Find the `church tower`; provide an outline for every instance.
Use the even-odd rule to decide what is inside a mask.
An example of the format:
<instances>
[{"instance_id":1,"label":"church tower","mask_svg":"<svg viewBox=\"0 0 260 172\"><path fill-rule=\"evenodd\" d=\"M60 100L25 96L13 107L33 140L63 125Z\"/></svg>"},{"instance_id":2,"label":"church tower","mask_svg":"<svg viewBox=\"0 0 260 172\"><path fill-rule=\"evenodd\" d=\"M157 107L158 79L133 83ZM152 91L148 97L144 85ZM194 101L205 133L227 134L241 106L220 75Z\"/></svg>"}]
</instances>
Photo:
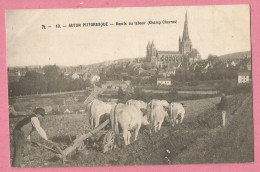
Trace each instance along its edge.
<instances>
[{"instance_id":1,"label":"church tower","mask_svg":"<svg viewBox=\"0 0 260 172\"><path fill-rule=\"evenodd\" d=\"M147 58L151 56L151 52L150 54L151 49L150 51L151 47L150 42L148 42L146 55L147 57Z\"/></svg>"},{"instance_id":2,"label":"church tower","mask_svg":"<svg viewBox=\"0 0 260 172\"><path fill-rule=\"evenodd\" d=\"M186 55L184 54L188 53L192 51L192 45L189 35L188 26L187 11L185 15L185 20L183 34L182 41L179 41L180 53L181 51L182 55Z\"/></svg>"},{"instance_id":3,"label":"church tower","mask_svg":"<svg viewBox=\"0 0 260 172\"><path fill-rule=\"evenodd\" d=\"M146 53L146 58L148 62L155 62L156 60L157 51L155 45L153 41L152 41L151 45L149 41L147 46Z\"/></svg>"},{"instance_id":4,"label":"church tower","mask_svg":"<svg viewBox=\"0 0 260 172\"><path fill-rule=\"evenodd\" d=\"M151 52L152 54L150 55L155 57L156 55L156 48L154 42L155 41L152 41L151 48Z\"/></svg>"},{"instance_id":5,"label":"church tower","mask_svg":"<svg viewBox=\"0 0 260 172\"><path fill-rule=\"evenodd\" d=\"M179 52L182 52L182 44L181 37L179 37Z\"/></svg>"}]
</instances>

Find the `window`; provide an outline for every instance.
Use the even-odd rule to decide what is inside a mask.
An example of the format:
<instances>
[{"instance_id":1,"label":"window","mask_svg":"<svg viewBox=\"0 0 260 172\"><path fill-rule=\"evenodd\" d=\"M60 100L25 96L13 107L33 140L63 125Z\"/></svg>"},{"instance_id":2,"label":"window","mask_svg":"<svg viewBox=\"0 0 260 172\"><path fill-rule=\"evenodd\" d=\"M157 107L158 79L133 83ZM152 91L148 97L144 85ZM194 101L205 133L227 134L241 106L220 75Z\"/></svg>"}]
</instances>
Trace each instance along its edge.
<instances>
[{"instance_id":1,"label":"window","mask_svg":"<svg viewBox=\"0 0 260 172\"><path fill-rule=\"evenodd\" d=\"M162 55L161 60L164 61L164 56L163 57Z\"/></svg>"}]
</instances>

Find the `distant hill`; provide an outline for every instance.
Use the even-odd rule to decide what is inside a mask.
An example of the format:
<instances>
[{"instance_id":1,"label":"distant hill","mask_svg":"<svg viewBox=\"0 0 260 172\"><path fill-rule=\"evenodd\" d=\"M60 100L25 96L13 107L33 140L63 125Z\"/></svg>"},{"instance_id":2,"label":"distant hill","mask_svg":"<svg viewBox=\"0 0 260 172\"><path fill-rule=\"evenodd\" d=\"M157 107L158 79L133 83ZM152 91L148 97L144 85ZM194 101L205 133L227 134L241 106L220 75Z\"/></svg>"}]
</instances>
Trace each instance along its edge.
<instances>
[{"instance_id":1,"label":"distant hill","mask_svg":"<svg viewBox=\"0 0 260 172\"><path fill-rule=\"evenodd\" d=\"M251 51L246 51L242 52L238 52L224 55L222 55L218 57L222 60L229 60L240 59L246 57L252 58L251 57Z\"/></svg>"}]
</instances>

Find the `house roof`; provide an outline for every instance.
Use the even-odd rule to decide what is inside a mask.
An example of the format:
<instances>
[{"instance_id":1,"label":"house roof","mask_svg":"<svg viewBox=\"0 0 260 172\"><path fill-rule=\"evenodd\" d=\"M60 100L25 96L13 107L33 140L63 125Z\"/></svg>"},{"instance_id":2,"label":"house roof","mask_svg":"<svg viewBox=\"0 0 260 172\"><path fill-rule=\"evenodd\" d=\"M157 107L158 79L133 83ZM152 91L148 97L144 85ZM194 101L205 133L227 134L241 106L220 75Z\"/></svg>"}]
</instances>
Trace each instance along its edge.
<instances>
[{"instance_id":1,"label":"house roof","mask_svg":"<svg viewBox=\"0 0 260 172\"><path fill-rule=\"evenodd\" d=\"M157 78L157 81L171 81L171 78Z\"/></svg>"},{"instance_id":2,"label":"house roof","mask_svg":"<svg viewBox=\"0 0 260 172\"><path fill-rule=\"evenodd\" d=\"M250 72L248 71L240 71L239 70L238 75L247 76L251 75L250 74Z\"/></svg>"},{"instance_id":3,"label":"house roof","mask_svg":"<svg viewBox=\"0 0 260 172\"><path fill-rule=\"evenodd\" d=\"M128 84L124 81L106 81L106 84L118 84L116 85Z\"/></svg>"}]
</instances>

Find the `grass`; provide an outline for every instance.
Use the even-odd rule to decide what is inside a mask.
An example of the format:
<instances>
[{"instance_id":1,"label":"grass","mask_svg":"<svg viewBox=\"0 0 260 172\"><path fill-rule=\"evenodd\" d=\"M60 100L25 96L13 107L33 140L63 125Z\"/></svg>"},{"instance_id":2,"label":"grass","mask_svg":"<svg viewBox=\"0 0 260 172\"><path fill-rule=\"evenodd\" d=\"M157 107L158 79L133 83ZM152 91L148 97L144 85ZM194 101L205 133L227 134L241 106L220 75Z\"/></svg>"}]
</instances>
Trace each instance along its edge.
<instances>
[{"instance_id":1,"label":"grass","mask_svg":"<svg viewBox=\"0 0 260 172\"><path fill-rule=\"evenodd\" d=\"M10 98L9 101L9 105L13 105L15 110L18 112L25 112L36 107L39 107L50 108L57 113L63 113L67 108L71 111L75 112L82 109L85 109L84 100L88 97L90 93L89 91L84 91L86 92L68 93L69 94L55 95L42 96L18 97ZM59 108L60 112L57 112Z\"/></svg>"},{"instance_id":2,"label":"grass","mask_svg":"<svg viewBox=\"0 0 260 172\"><path fill-rule=\"evenodd\" d=\"M172 163L176 164L183 163L193 164L204 163L231 163L254 162L253 133L252 108L252 96L249 96L243 101L240 100L246 98L243 96L232 98L232 103L229 108L229 111L227 119L227 126L224 128L219 128L221 129L211 127L212 129L205 135L195 140L195 142L188 149L172 159Z\"/></svg>"},{"instance_id":3,"label":"grass","mask_svg":"<svg viewBox=\"0 0 260 172\"><path fill-rule=\"evenodd\" d=\"M181 82L173 81L172 86L159 86L161 87L155 86L137 86L143 89L150 90L169 90L173 89L177 90L194 91L204 91L202 90L209 91L213 91L218 90L227 86L227 82L230 84L229 87L232 86L236 85L237 81L235 80L210 80L206 81L199 81L185 82Z\"/></svg>"}]
</instances>

